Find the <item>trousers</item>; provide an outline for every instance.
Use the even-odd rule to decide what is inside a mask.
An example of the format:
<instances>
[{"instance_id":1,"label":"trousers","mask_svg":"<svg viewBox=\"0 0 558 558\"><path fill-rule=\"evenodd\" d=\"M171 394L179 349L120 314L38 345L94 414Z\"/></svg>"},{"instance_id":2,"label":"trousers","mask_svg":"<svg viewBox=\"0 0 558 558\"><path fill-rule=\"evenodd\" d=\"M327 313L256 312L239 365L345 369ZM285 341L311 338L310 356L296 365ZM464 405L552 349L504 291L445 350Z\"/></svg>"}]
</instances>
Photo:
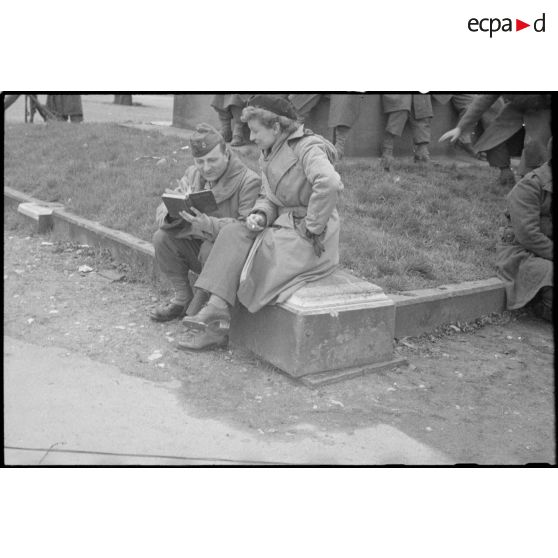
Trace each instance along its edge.
<instances>
[{"instance_id":1,"label":"trousers","mask_svg":"<svg viewBox=\"0 0 558 558\"><path fill-rule=\"evenodd\" d=\"M402 110L388 113L387 123L385 130L392 135L400 137L404 130L407 121L409 121L412 131L414 144L430 143L431 137L430 118L426 118L416 119L412 113L406 110Z\"/></svg>"},{"instance_id":2,"label":"trousers","mask_svg":"<svg viewBox=\"0 0 558 558\"><path fill-rule=\"evenodd\" d=\"M160 229L154 234L153 241L156 261L160 269L165 275L172 276L182 276L187 277L190 270L196 273L200 273L202 266L202 260L207 257L207 253L211 250L211 243L202 243L202 240L187 238L179 238L165 230ZM210 244L209 250L205 246L202 254L202 244Z\"/></svg>"},{"instance_id":3,"label":"trousers","mask_svg":"<svg viewBox=\"0 0 558 558\"><path fill-rule=\"evenodd\" d=\"M195 287L214 294L223 299L231 306L235 304L240 282L241 273L249 253L258 234L247 229L244 223L235 222L226 226L220 232L196 282Z\"/></svg>"}]
</instances>

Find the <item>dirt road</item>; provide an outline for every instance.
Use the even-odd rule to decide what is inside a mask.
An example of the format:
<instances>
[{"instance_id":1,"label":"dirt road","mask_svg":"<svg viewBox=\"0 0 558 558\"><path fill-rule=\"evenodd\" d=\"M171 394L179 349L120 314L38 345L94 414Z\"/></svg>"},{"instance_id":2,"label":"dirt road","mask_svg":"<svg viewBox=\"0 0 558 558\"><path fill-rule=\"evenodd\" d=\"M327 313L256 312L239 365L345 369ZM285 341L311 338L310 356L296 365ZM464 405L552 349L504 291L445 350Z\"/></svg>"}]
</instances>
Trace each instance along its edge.
<instances>
[{"instance_id":1,"label":"dirt road","mask_svg":"<svg viewBox=\"0 0 558 558\"><path fill-rule=\"evenodd\" d=\"M301 386L247 352L223 350L202 354L177 351L174 340L183 333L180 324L156 324L147 319L148 308L167 295L148 284L130 281L125 271L86 247L53 242L48 236L35 236L10 213L5 213L4 264L5 310L4 319L5 335L36 345L63 347L99 362L117 366L124 374L152 382L176 382L176 395L196 418L218 420L271 441L297 440L330 433L350 436L358 429L385 423L459 462L522 464L530 462L555 462L554 429L553 340L551 326L523 313L470 333L457 332L440 338L406 340L395 349L411 362L410 366L314 390ZM93 271L79 271L80 266L89 266Z\"/></svg>"}]
</instances>

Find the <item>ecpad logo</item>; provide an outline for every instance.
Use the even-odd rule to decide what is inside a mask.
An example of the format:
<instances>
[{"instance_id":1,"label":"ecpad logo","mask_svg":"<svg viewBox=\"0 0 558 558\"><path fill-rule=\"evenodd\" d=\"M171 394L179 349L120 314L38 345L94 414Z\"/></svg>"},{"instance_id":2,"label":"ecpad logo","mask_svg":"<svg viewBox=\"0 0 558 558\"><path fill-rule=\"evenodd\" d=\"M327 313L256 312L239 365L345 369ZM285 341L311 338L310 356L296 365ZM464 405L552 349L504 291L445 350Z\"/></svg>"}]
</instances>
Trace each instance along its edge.
<instances>
[{"instance_id":1,"label":"ecpad logo","mask_svg":"<svg viewBox=\"0 0 558 558\"><path fill-rule=\"evenodd\" d=\"M471 18L468 22L468 29L472 32L489 32L490 39L495 32L513 32L512 18L484 18L480 19L476 18ZM533 28L535 32L545 32L545 13L543 13L541 17L535 20L533 24ZM520 31L528 27L532 25L519 19L515 19L515 31Z\"/></svg>"}]
</instances>

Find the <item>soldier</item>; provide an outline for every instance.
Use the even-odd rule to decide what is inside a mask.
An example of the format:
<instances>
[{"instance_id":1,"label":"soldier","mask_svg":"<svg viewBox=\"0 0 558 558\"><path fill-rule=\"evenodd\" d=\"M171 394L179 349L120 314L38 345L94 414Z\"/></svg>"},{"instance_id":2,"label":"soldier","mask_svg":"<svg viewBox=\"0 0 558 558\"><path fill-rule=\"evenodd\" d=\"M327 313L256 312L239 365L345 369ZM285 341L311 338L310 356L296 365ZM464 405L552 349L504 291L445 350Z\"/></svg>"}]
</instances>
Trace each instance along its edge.
<instances>
[{"instance_id":1,"label":"soldier","mask_svg":"<svg viewBox=\"0 0 558 558\"><path fill-rule=\"evenodd\" d=\"M499 276L504 280L507 296L507 307L511 310L521 308L533 300L535 312L544 319L552 322L553 288L553 279L552 196L553 185L551 165L551 145L548 146L549 161L520 180L507 196L509 225L504 231L498 250L496 266Z\"/></svg>"},{"instance_id":2,"label":"soldier","mask_svg":"<svg viewBox=\"0 0 558 558\"><path fill-rule=\"evenodd\" d=\"M343 158L348 135L358 118L360 113L360 107L362 99L362 95L354 95L346 94L342 95L298 94L293 94L288 97L298 114L301 121L304 121L312 110L317 106L322 97L329 97L330 103L328 122L328 127L334 129L334 142L338 155L339 159Z\"/></svg>"},{"instance_id":3,"label":"soldier","mask_svg":"<svg viewBox=\"0 0 558 558\"><path fill-rule=\"evenodd\" d=\"M189 270L199 273L212 248L214 242L220 231L225 225L239 221L244 221L253 207L261 186L261 179L256 173L246 167L235 154L226 147L224 139L214 128L206 124L200 124L190 140L190 145L194 159L194 165L188 168L177 190L186 193L211 189L215 196L218 209L209 215L198 213L195 218L184 211L179 219L171 220L163 203L157 210L157 223L160 228L155 234L153 240L156 260L160 270L167 276L174 288L174 296L170 302L154 309L151 313L152 320L163 322L183 317L191 306L191 310L194 314L200 301L200 295L193 301L194 295L188 279Z\"/></svg>"},{"instance_id":4,"label":"soldier","mask_svg":"<svg viewBox=\"0 0 558 558\"><path fill-rule=\"evenodd\" d=\"M469 107L474 100L476 96L475 94L432 94L432 97L440 103L446 105L449 101L457 113L460 120L463 117ZM472 157L486 160L484 153L477 153L473 146L473 130L462 133L461 137L454 144ZM496 103L480 116L480 120L474 126L480 125L483 131L487 129L503 106L503 102L500 98Z\"/></svg>"},{"instance_id":5,"label":"soldier","mask_svg":"<svg viewBox=\"0 0 558 558\"><path fill-rule=\"evenodd\" d=\"M550 95L519 95L507 94L501 96L503 101L501 110L493 121L487 128L474 146L476 152L486 151L489 165L500 169L500 184L512 186L515 182L515 176L511 168L511 152L514 144L521 140L524 147L530 143L539 146L538 150L529 149L530 156L526 158L524 148L519 173L521 177L544 162L545 156L544 149L551 135L550 124ZM499 100L500 95L478 95L469 107L455 128L442 135L439 141L444 141L448 139L452 142L459 140L463 134L471 129L483 114Z\"/></svg>"},{"instance_id":6,"label":"soldier","mask_svg":"<svg viewBox=\"0 0 558 558\"><path fill-rule=\"evenodd\" d=\"M71 122L78 123L83 121L83 110L82 106L81 95L47 95L47 101L46 105L48 110L55 114L58 120L66 121L69 119Z\"/></svg>"},{"instance_id":7,"label":"soldier","mask_svg":"<svg viewBox=\"0 0 558 558\"><path fill-rule=\"evenodd\" d=\"M383 140L382 163L384 170L389 171L394 160L393 153L395 138L401 136L408 121L411 125L414 145L414 161L418 163L429 163L430 157L428 148L431 138L430 124L433 114L430 95L424 94L387 94L382 96L383 111L388 116Z\"/></svg>"},{"instance_id":8,"label":"soldier","mask_svg":"<svg viewBox=\"0 0 558 558\"><path fill-rule=\"evenodd\" d=\"M217 111L221 125L221 134L227 143L230 142L233 147L241 146L245 144L244 133L244 125L241 120L242 109L246 106L246 103L251 95L249 94L234 94L220 94L214 96L211 106Z\"/></svg>"},{"instance_id":9,"label":"soldier","mask_svg":"<svg viewBox=\"0 0 558 558\"><path fill-rule=\"evenodd\" d=\"M267 305L284 301L307 282L319 279L332 273L339 265L339 216L337 210L338 197L344 186L333 165L336 155L335 147L322 137L304 129L292 104L286 99L272 95L258 95L251 99L243 112L243 119L250 127L251 137L261 150L262 191L245 224L235 223L227 226L219 236L195 285L211 295L207 305L197 314L186 319L186 323L201 330L201 334L190 343L181 343L184 348L208 348L226 343L227 327L230 322L230 310L238 300L252 314Z\"/></svg>"}]
</instances>

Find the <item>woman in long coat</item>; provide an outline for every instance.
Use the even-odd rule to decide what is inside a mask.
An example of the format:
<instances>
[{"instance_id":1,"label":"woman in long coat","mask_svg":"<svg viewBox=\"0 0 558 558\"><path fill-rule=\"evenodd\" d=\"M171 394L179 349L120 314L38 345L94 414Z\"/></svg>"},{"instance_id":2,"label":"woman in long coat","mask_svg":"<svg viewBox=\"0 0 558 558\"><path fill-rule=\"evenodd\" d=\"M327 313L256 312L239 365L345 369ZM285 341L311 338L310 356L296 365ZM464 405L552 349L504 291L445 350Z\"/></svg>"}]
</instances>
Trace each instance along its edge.
<instances>
[{"instance_id":1,"label":"woman in long coat","mask_svg":"<svg viewBox=\"0 0 558 558\"><path fill-rule=\"evenodd\" d=\"M318 280L332 273L339 264L339 216L336 208L339 193L344 187L333 165L336 155L335 148L326 140L297 124L297 114L290 102L278 96L260 95L250 100L242 118L250 126L252 140L261 148L262 192L245 223L234 223L221 230L203 270L195 286L212 294L208 303L195 317L185 319L186 325L203 330L203 334L183 348L202 349L224 342L230 317L230 308L238 301L254 314L266 305L282 302L307 282Z\"/></svg>"},{"instance_id":2,"label":"woman in long coat","mask_svg":"<svg viewBox=\"0 0 558 558\"><path fill-rule=\"evenodd\" d=\"M553 263L552 216L551 212L552 198L552 178L550 162L547 162L517 183L508 196L508 217L511 225L505 229L498 251L496 266L499 275L505 283L508 309L519 309L536 298L537 308L542 317L551 320L552 316L553 282Z\"/></svg>"}]
</instances>

